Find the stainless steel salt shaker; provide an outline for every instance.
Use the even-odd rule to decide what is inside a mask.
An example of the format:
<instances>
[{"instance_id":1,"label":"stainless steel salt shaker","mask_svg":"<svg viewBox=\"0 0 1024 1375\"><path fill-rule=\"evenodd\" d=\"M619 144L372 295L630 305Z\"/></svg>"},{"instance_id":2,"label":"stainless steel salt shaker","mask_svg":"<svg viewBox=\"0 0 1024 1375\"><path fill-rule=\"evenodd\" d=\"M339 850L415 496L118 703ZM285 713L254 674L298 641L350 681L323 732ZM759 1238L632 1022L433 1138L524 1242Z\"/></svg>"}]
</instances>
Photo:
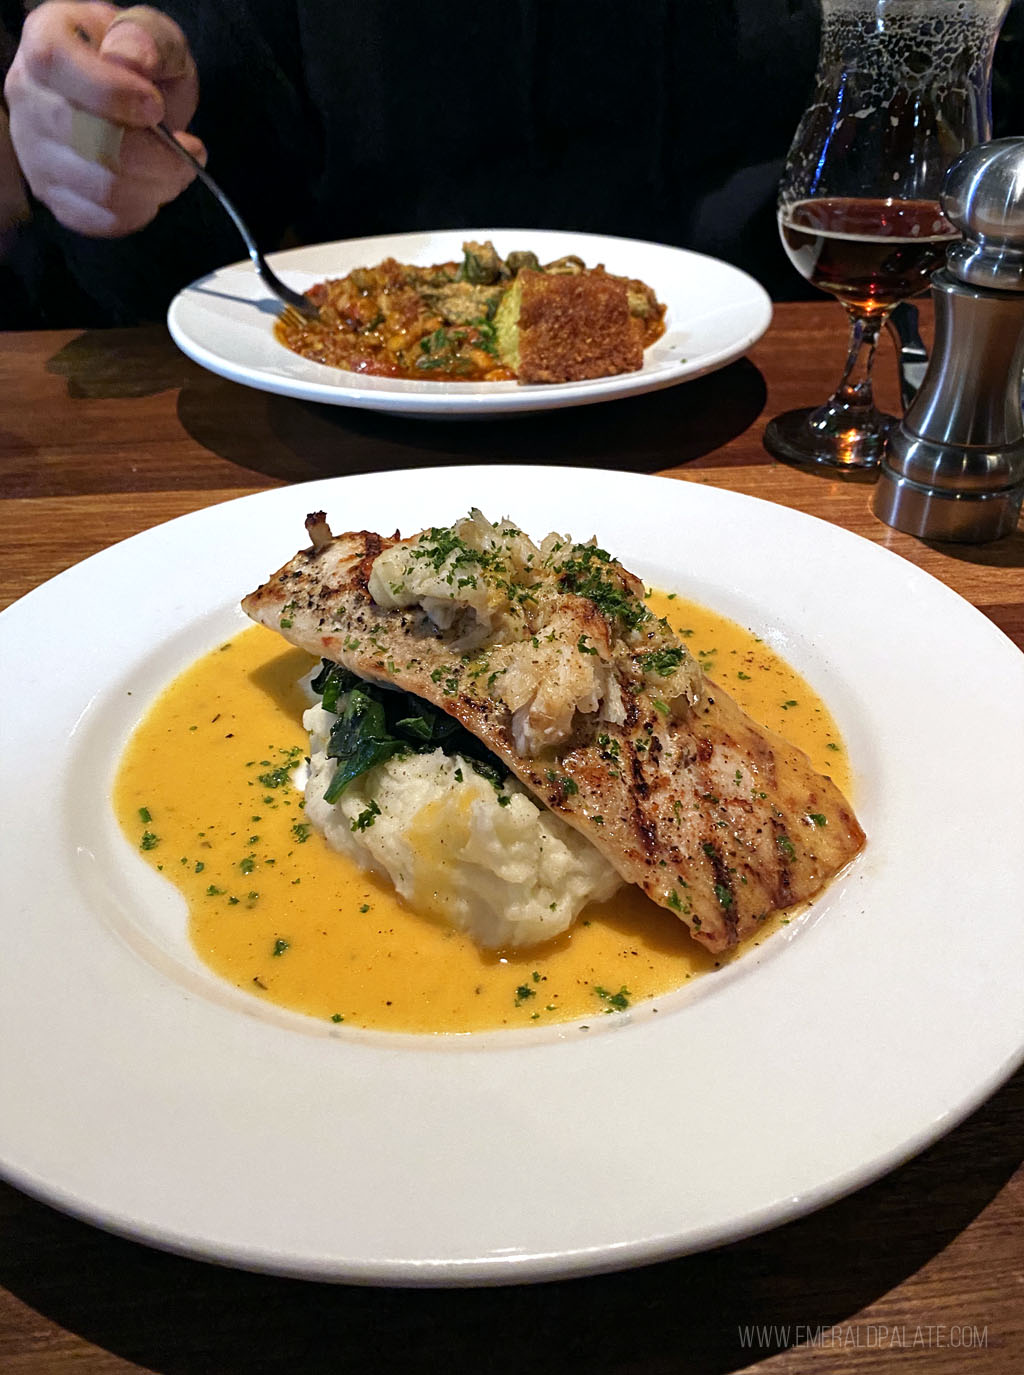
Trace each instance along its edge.
<instances>
[{"instance_id":1,"label":"stainless steel salt shaker","mask_svg":"<svg viewBox=\"0 0 1024 1375\"><path fill-rule=\"evenodd\" d=\"M1007 138L979 145L965 152L949 170L941 199L943 213L965 236L947 250L947 266L932 275L932 292L935 305L935 341L928 369L916 398L890 436L873 501L874 514L889 525L924 539L982 543L1003 537L1015 529L1024 496L1024 420L1021 391L1024 368L1024 138Z\"/></svg>"}]
</instances>

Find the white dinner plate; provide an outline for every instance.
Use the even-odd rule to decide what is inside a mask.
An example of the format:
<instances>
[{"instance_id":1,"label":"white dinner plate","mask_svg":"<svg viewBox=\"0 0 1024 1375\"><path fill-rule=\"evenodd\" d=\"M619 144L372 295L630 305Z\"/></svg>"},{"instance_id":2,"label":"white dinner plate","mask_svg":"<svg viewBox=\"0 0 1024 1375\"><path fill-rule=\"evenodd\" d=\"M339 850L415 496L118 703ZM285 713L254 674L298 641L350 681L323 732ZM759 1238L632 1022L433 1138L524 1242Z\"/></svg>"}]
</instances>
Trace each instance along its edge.
<instances>
[{"instance_id":1,"label":"white dinner plate","mask_svg":"<svg viewBox=\"0 0 1024 1375\"><path fill-rule=\"evenodd\" d=\"M273 326L281 307L247 261L220 269L183 290L169 307L168 326L178 346L198 363L217 374L261 390L307 400L374 409L398 414L443 417L485 417L582 405L655 390L713 371L743 354L766 330L771 318L771 300L759 284L737 268L716 259L674 247L620 238L554 231L466 229L364 238L301 248L270 255L269 261L286 284L301 291L326 278L343 276L356 267L374 266L388 256L421 265L461 259L463 241L492 239L500 253L530 249L544 262L575 253L591 267L603 262L610 272L646 280L667 307L665 335L647 350L642 370L607 378L564 384L520 386L514 382L464 383L394 379L356 375L306 359L285 348L274 336Z\"/></svg>"},{"instance_id":2,"label":"white dinner plate","mask_svg":"<svg viewBox=\"0 0 1024 1375\"><path fill-rule=\"evenodd\" d=\"M622 1268L708 1247L784 1222L868 1182L949 1130L1013 1072L1024 1047L1024 847L1021 843L1024 657L982 614L914 566L855 535L773 504L683 481L608 472L488 466L354 476L268 491L182 517L100 553L32 592L0 617L4 784L0 796L0 1172L22 1189L104 1228L175 1251L252 1269L349 1282L433 1285L517 1282ZM868 834L867 848L801 919L726 968L650 1005L580 1024L438 1038L358 1031L274 1009L216 979L190 951L182 900L120 834L108 797L121 748L159 689L188 663L246 625L236 603L304 543L304 514L323 508L338 528L404 530L451 522L473 503L539 537L552 529L598 540L650 583L695 598L752 627L806 676L834 710L856 772L855 804Z\"/></svg>"}]
</instances>

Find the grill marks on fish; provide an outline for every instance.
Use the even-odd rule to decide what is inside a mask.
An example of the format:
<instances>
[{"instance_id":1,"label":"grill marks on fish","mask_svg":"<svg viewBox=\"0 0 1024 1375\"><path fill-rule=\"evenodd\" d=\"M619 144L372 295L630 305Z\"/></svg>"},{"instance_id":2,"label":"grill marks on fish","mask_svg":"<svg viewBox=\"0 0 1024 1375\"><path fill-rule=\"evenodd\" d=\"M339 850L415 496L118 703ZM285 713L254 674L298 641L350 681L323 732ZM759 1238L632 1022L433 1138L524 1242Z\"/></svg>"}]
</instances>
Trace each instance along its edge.
<instances>
[{"instance_id":1,"label":"grill marks on fish","mask_svg":"<svg viewBox=\"0 0 1024 1375\"><path fill-rule=\"evenodd\" d=\"M615 669L622 710L617 721L577 711L567 738L530 756L517 752L511 710L502 699L497 675L480 670L479 650L452 652L460 627L441 631L419 605L385 608L375 602L368 585L379 555L407 541L359 530L324 541L321 512L310 528L314 546L299 553L242 603L249 616L279 631L293 644L342 664L362 677L385 681L421 696L454 717L489 747L531 791L589 839L624 876L687 923L694 937L718 953L750 935L771 912L814 896L860 849L865 838L851 807L830 779L818 774L803 753L753 722L724 691L696 670L699 689L667 712L658 681ZM622 654L622 626L587 596L558 600L559 633L564 635L566 606L578 602L581 654L605 653L611 640ZM614 562L608 567L629 586L636 581ZM634 630L634 663L644 645ZM483 652L502 654L503 646L489 643ZM602 619L603 640L595 632L595 614Z\"/></svg>"}]
</instances>

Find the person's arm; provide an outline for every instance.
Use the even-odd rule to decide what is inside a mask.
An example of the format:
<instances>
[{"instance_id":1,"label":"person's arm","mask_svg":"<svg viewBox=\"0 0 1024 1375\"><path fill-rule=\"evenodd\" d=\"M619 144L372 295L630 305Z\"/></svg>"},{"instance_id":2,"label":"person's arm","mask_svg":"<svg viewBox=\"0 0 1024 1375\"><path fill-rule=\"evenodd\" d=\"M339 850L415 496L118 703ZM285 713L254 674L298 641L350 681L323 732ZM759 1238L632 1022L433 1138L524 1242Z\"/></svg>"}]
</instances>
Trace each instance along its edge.
<instances>
[{"instance_id":1,"label":"person's arm","mask_svg":"<svg viewBox=\"0 0 1024 1375\"><path fill-rule=\"evenodd\" d=\"M195 110L199 94L195 65L181 29L163 13L142 5L126 10L88 0L47 0L26 17L20 42L5 83L10 143L30 192L65 227L91 237L116 238L135 232L151 222L162 205L178 197L195 175L148 131L160 119L176 131L185 129ZM180 142L201 161L206 157L202 143L189 134L177 132Z\"/></svg>"},{"instance_id":2,"label":"person's arm","mask_svg":"<svg viewBox=\"0 0 1024 1375\"><path fill-rule=\"evenodd\" d=\"M6 110L0 104L0 264L5 260L12 245L17 225L26 219L29 213L24 184L10 135Z\"/></svg>"},{"instance_id":3,"label":"person's arm","mask_svg":"<svg viewBox=\"0 0 1024 1375\"><path fill-rule=\"evenodd\" d=\"M0 265L6 260L14 239L16 226L26 218L29 212L25 186L10 137L9 122L5 104L0 97ZM5 77L17 46L17 32L20 25L20 11L12 11L10 16L0 0L0 73Z\"/></svg>"},{"instance_id":4,"label":"person's arm","mask_svg":"<svg viewBox=\"0 0 1024 1375\"><path fill-rule=\"evenodd\" d=\"M163 0L203 73L205 92L195 118L195 142L181 132L188 111L167 112L181 142L194 151L210 146L213 171L267 252L279 246L285 226L298 222L316 181L319 133L300 88L294 16L285 0ZM19 227L15 263L34 320L50 327L124 325L162 319L174 294L195 279L241 256L245 249L232 223L198 178L170 200L159 194L148 203L165 201L144 228L116 237L100 237L66 226L29 178L31 220ZM141 139L168 157L177 177L179 160L166 151L146 127L123 135L122 150ZM124 12L103 6L129 28ZM110 173L94 162L90 177ZM49 0L38 12L58 9L56 0ZM58 8L79 10L87 6L64 3Z\"/></svg>"}]
</instances>

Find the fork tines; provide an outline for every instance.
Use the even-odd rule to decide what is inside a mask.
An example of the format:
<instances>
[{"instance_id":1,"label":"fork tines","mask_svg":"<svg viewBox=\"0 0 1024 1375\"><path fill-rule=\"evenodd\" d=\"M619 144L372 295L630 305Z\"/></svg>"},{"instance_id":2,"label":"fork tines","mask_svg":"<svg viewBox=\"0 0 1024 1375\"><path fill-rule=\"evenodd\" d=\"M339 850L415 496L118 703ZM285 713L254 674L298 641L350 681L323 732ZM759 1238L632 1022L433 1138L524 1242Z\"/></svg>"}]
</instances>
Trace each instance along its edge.
<instances>
[{"instance_id":1,"label":"fork tines","mask_svg":"<svg viewBox=\"0 0 1024 1375\"><path fill-rule=\"evenodd\" d=\"M300 328L310 323L310 318L305 316L295 307L291 305L285 305L279 316L279 320L284 324L292 328Z\"/></svg>"}]
</instances>

